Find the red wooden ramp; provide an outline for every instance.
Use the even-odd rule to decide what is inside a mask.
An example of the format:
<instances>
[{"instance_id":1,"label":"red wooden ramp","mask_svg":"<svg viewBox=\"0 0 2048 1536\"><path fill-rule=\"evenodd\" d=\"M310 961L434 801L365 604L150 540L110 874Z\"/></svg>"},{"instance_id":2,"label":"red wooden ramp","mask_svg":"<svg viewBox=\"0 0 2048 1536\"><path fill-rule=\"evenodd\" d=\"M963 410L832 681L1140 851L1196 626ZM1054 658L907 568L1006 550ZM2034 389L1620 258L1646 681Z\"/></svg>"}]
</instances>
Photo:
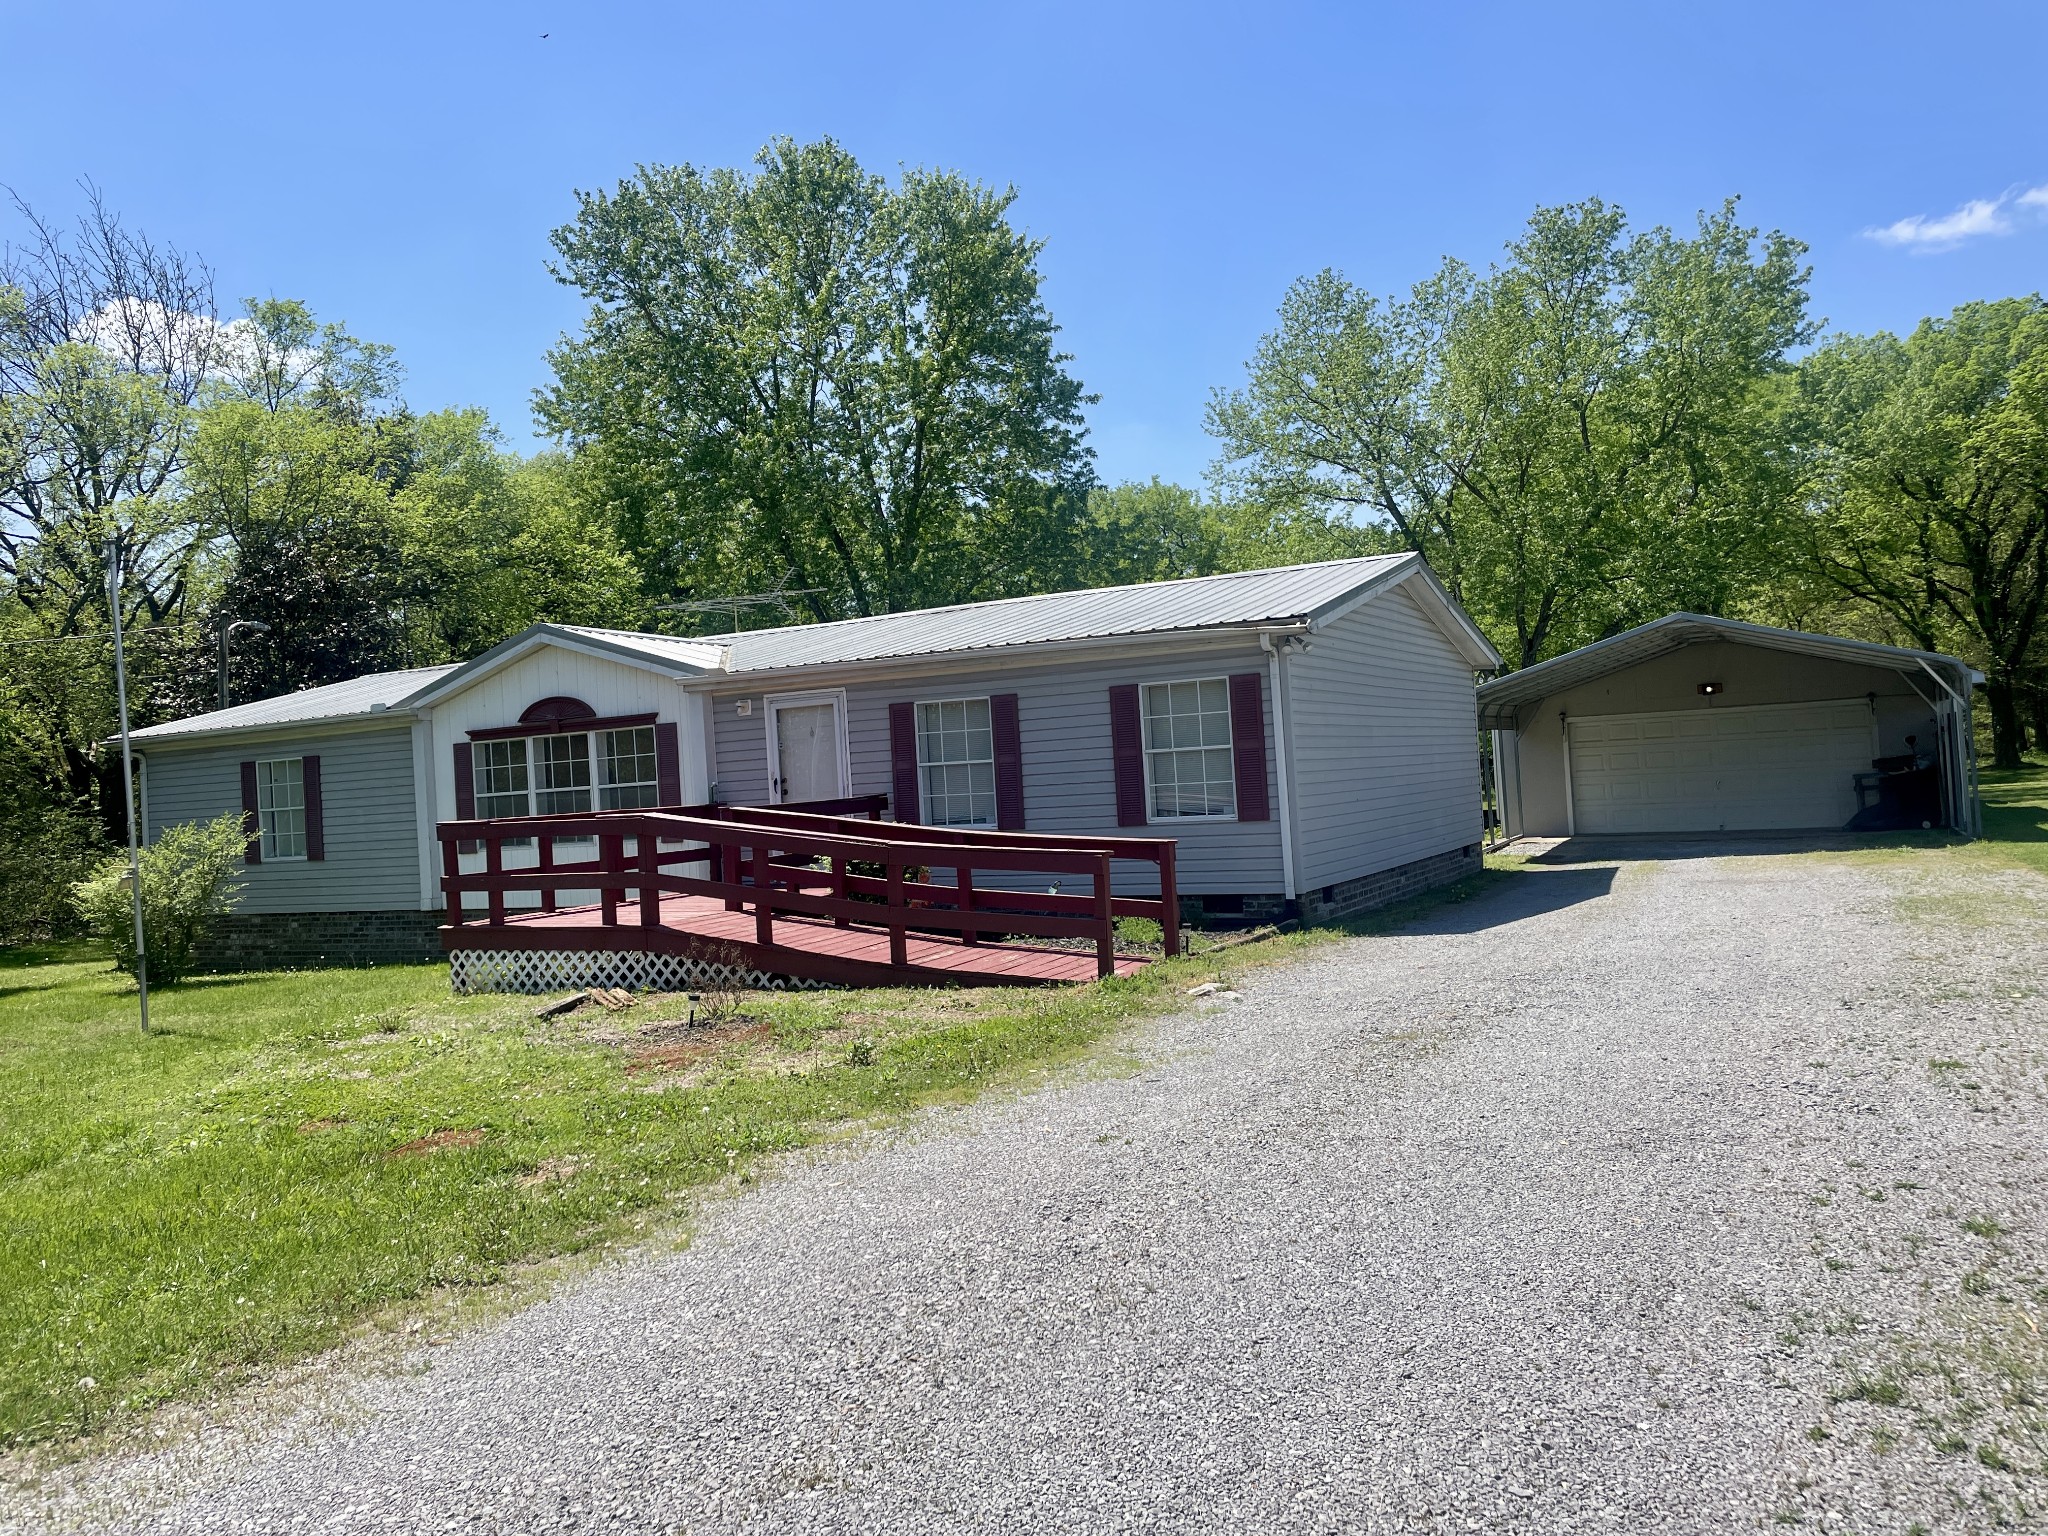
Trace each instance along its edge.
<instances>
[{"instance_id":1,"label":"red wooden ramp","mask_svg":"<svg viewBox=\"0 0 2048 1536\"><path fill-rule=\"evenodd\" d=\"M450 822L439 827L451 921L440 931L461 986L497 990L537 990L578 981L734 972L824 985L1027 985L1072 982L1135 972L1146 960L1114 953L1114 919L1141 916L1160 922L1168 954L1179 950L1172 840L1046 836L900 825L835 814L856 805L873 813L878 801L836 802L815 809L719 807ZM1113 864L1129 860L1154 866L1159 895L1121 896L1113 890Z\"/></svg>"}]
</instances>

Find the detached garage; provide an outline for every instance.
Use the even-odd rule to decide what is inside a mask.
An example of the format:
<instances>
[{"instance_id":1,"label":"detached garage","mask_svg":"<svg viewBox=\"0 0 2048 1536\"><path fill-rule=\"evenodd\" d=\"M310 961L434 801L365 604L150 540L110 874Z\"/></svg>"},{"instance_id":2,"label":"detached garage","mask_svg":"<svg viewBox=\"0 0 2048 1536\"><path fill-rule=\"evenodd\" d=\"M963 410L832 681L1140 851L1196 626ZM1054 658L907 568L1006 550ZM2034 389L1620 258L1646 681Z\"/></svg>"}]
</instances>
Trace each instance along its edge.
<instances>
[{"instance_id":1,"label":"detached garage","mask_svg":"<svg viewBox=\"0 0 2048 1536\"><path fill-rule=\"evenodd\" d=\"M1680 612L1487 684L1479 690L1480 727L1491 731L1505 832L1535 836L1845 830L1943 825L1973 836L1979 829L1969 700L1982 676L1950 656Z\"/></svg>"}]
</instances>

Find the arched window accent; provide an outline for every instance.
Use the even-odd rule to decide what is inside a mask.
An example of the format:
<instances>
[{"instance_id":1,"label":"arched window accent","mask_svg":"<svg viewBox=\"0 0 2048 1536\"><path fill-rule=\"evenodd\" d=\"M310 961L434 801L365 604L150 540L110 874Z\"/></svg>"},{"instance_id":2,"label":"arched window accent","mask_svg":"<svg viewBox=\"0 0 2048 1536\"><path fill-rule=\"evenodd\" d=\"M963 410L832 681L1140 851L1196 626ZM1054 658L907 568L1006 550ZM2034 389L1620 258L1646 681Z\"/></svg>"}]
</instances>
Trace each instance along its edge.
<instances>
[{"instance_id":1,"label":"arched window accent","mask_svg":"<svg viewBox=\"0 0 2048 1536\"><path fill-rule=\"evenodd\" d=\"M529 706L520 716L520 724L527 725L560 726L567 723L591 720L596 717L595 709L584 701L570 696L551 696L540 700Z\"/></svg>"}]
</instances>

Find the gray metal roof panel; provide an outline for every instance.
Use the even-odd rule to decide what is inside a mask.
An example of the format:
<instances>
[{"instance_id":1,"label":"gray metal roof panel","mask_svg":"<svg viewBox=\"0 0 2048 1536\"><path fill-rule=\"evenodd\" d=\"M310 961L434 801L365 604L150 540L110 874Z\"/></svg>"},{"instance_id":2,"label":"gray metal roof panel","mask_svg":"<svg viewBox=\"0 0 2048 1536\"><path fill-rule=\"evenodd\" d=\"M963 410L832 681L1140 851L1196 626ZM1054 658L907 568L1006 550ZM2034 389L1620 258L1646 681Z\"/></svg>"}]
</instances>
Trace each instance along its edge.
<instances>
[{"instance_id":1,"label":"gray metal roof panel","mask_svg":"<svg viewBox=\"0 0 2048 1536\"><path fill-rule=\"evenodd\" d=\"M1419 559L1412 554L1356 558L1241 573L1003 599L831 622L746 631L716 641L728 648L730 673L745 674L1167 632L1307 621L1361 587ZM616 631L579 631L625 646L655 649L694 643Z\"/></svg>"},{"instance_id":2,"label":"gray metal roof panel","mask_svg":"<svg viewBox=\"0 0 2048 1536\"><path fill-rule=\"evenodd\" d=\"M1737 643L1898 670L1926 667L1964 693L1982 676L1953 656L1872 642L1680 612L1482 684L1477 692L1482 726L1508 728L1516 723L1518 708L1690 645L1717 641Z\"/></svg>"},{"instance_id":3,"label":"gray metal roof panel","mask_svg":"<svg viewBox=\"0 0 2048 1536\"><path fill-rule=\"evenodd\" d=\"M191 735L350 718L393 707L430 682L456 669L451 665L376 673L135 730L131 735L138 740L154 740Z\"/></svg>"}]
</instances>

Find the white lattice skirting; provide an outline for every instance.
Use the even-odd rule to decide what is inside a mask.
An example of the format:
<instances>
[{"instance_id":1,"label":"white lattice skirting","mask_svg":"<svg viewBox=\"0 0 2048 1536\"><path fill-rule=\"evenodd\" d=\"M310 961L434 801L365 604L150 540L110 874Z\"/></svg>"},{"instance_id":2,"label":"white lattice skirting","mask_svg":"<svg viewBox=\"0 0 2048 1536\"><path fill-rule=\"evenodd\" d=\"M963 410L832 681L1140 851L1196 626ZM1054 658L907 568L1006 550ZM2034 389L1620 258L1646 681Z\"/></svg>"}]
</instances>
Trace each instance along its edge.
<instances>
[{"instance_id":1,"label":"white lattice skirting","mask_svg":"<svg viewBox=\"0 0 2048 1536\"><path fill-rule=\"evenodd\" d=\"M629 990L675 992L695 989L802 990L825 989L829 984L674 954L638 951L462 950L450 953L452 987L459 994L495 992L529 995L589 986L618 987Z\"/></svg>"}]
</instances>

